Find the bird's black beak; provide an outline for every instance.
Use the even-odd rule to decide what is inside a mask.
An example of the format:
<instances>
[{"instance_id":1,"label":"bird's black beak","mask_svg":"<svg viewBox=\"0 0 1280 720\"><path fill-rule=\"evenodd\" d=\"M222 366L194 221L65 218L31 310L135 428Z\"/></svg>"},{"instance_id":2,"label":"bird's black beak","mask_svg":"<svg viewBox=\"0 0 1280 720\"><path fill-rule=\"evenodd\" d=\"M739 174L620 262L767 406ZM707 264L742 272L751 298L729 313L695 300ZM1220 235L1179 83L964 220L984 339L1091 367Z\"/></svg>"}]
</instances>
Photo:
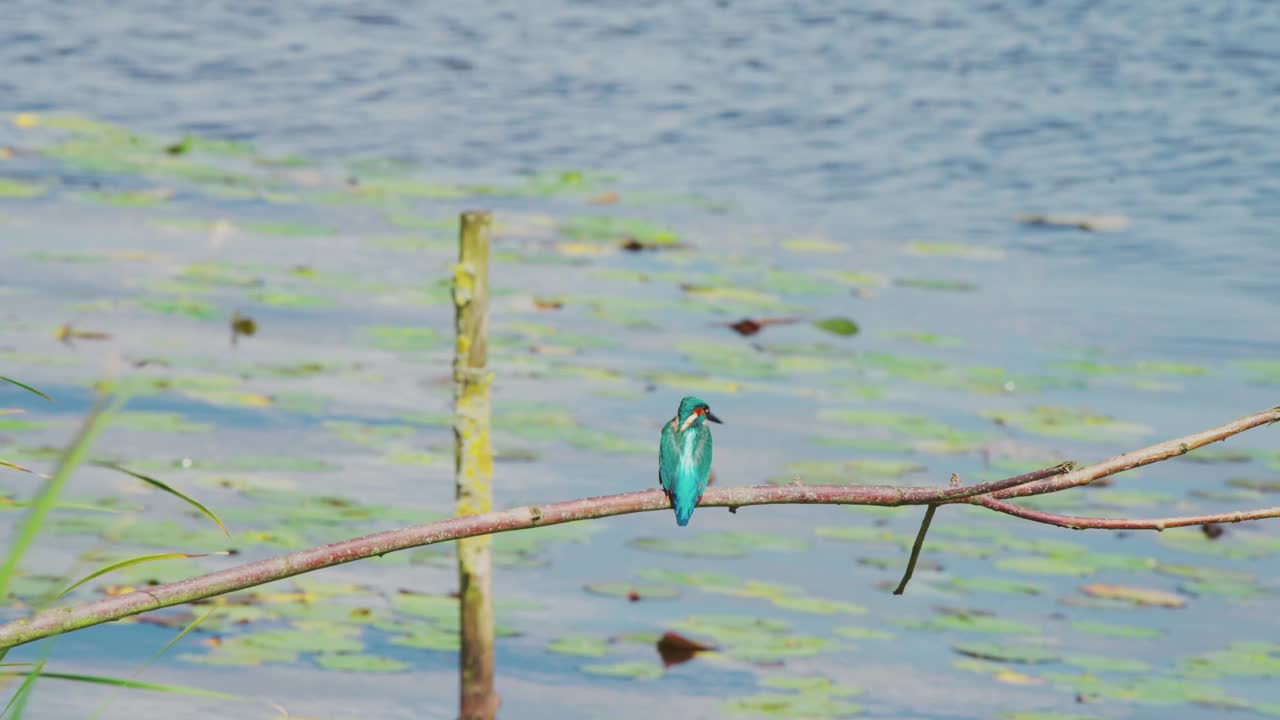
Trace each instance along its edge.
<instances>
[{"instance_id":1,"label":"bird's black beak","mask_svg":"<svg viewBox=\"0 0 1280 720\"><path fill-rule=\"evenodd\" d=\"M706 420L719 424L723 424L723 422L716 416L708 410L706 413Z\"/></svg>"}]
</instances>

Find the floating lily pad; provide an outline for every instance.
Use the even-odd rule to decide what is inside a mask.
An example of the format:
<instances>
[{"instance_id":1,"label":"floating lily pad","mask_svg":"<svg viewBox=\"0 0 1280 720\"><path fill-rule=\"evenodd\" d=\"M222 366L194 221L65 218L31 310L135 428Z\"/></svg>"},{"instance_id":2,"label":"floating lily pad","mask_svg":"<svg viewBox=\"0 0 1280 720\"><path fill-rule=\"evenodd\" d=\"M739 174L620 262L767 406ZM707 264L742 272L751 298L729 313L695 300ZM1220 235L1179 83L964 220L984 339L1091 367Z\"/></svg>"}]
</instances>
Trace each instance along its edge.
<instances>
[{"instance_id":1,"label":"floating lily pad","mask_svg":"<svg viewBox=\"0 0 1280 720\"><path fill-rule=\"evenodd\" d=\"M25 198L36 197L45 194L46 190L45 186L33 183L29 183L13 179L0 177L0 198Z\"/></svg>"},{"instance_id":2,"label":"floating lily pad","mask_svg":"<svg viewBox=\"0 0 1280 720\"><path fill-rule=\"evenodd\" d=\"M847 248L843 245L824 238L788 238L781 242L782 247L790 251L800 253L819 253L823 254L844 252Z\"/></svg>"},{"instance_id":3,"label":"floating lily pad","mask_svg":"<svg viewBox=\"0 0 1280 720\"><path fill-rule=\"evenodd\" d=\"M349 653L325 653L316 656L315 661L318 665L326 669L353 672L401 672L410 668L407 663L391 658L373 655Z\"/></svg>"},{"instance_id":4,"label":"floating lily pad","mask_svg":"<svg viewBox=\"0 0 1280 720\"><path fill-rule=\"evenodd\" d=\"M883 287L888 283L888 279L884 276L875 273L839 270L821 270L818 274L832 279L843 284L859 287Z\"/></svg>"},{"instance_id":5,"label":"floating lily pad","mask_svg":"<svg viewBox=\"0 0 1280 720\"><path fill-rule=\"evenodd\" d=\"M1011 556L1003 557L997 560L996 567L1002 570L1040 575L1067 575L1086 576L1092 574L1098 570L1098 566L1085 555L1067 555L1065 556Z\"/></svg>"},{"instance_id":6,"label":"floating lily pad","mask_svg":"<svg viewBox=\"0 0 1280 720\"><path fill-rule=\"evenodd\" d=\"M25 419L21 418L0 416L0 432L18 432L31 431L43 429L49 426L49 422L45 421Z\"/></svg>"},{"instance_id":7,"label":"floating lily pad","mask_svg":"<svg viewBox=\"0 0 1280 720\"><path fill-rule=\"evenodd\" d=\"M1145 673L1151 671L1151 666L1144 662L1128 658L1108 655L1067 655L1061 660L1065 663L1096 673L1113 672L1124 673Z\"/></svg>"},{"instance_id":8,"label":"floating lily pad","mask_svg":"<svg viewBox=\"0 0 1280 720\"><path fill-rule=\"evenodd\" d=\"M656 664L645 662L621 662L612 664L593 664L580 666L579 670L588 674L619 678L623 678L640 680L645 679L654 679L660 677L664 674L663 668Z\"/></svg>"},{"instance_id":9,"label":"floating lily pad","mask_svg":"<svg viewBox=\"0 0 1280 720\"><path fill-rule=\"evenodd\" d=\"M800 595L789 594L771 598L772 603L778 607L790 610L819 614L864 614L868 610L864 607L853 603Z\"/></svg>"},{"instance_id":10,"label":"floating lily pad","mask_svg":"<svg viewBox=\"0 0 1280 720\"><path fill-rule=\"evenodd\" d=\"M957 590L967 593L984 591L1010 594L1033 595L1041 595L1044 591L1043 586L1036 584L987 576L977 576L973 577L961 576L953 576L943 587Z\"/></svg>"},{"instance_id":11,"label":"floating lily pad","mask_svg":"<svg viewBox=\"0 0 1280 720\"><path fill-rule=\"evenodd\" d=\"M1280 360L1246 360L1235 363L1235 365L1247 371L1252 382L1266 384L1280 384Z\"/></svg>"},{"instance_id":12,"label":"floating lily pad","mask_svg":"<svg viewBox=\"0 0 1280 720\"><path fill-rule=\"evenodd\" d=\"M671 570L664 568L647 568L641 570L637 573L640 578L653 582L702 588L732 588L739 585L739 580L733 576L712 572L684 572Z\"/></svg>"},{"instance_id":13,"label":"floating lily pad","mask_svg":"<svg viewBox=\"0 0 1280 720\"><path fill-rule=\"evenodd\" d=\"M1232 706L1232 702L1220 688L1191 682L1185 678L1146 676L1113 681L1090 674L1071 675L1065 674L1052 674L1048 676L1057 686L1082 695L1156 705L1179 705L1190 703Z\"/></svg>"},{"instance_id":14,"label":"floating lily pad","mask_svg":"<svg viewBox=\"0 0 1280 720\"><path fill-rule=\"evenodd\" d=\"M117 191L102 191L86 193L86 197L105 204L115 205L125 207L150 207L167 201L173 197L174 190L166 188L154 188L152 189Z\"/></svg>"},{"instance_id":15,"label":"floating lily pad","mask_svg":"<svg viewBox=\"0 0 1280 720\"><path fill-rule=\"evenodd\" d=\"M800 676L788 676L770 675L761 679L760 686L788 690L795 690L807 693L822 693L843 696L855 696L864 693L861 688L833 683L826 677L810 675Z\"/></svg>"},{"instance_id":16,"label":"floating lily pad","mask_svg":"<svg viewBox=\"0 0 1280 720\"><path fill-rule=\"evenodd\" d=\"M1016 710L1011 712L1002 712L1000 720L1102 720L1096 715L1081 715L1074 712L1057 712L1050 710Z\"/></svg>"},{"instance_id":17,"label":"floating lily pad","mask_svg":"<svg viewBox=\"0 0 1280 720\"><path fill-rule=\"evenodd\" d=\"M641 585L624 582L602 582L589 584L583 587L588 593L625 598L633 601L653 599L670 599L678 597L680 593L677 588L661 585Z\"/></svg>"},{"instance_id":18,"label":"floating lily pad","mask_svg":"<svg viewBox=\"0 0 1280 720\"><path fill-rule=\"evenodd\" d=\"M1057 662L1060 656L1051 650L1044 647L1025 644L1003 644L991 642L969 642L952 645L953 650L963 655L976 658L1001 662L1024 664L1035 664Z\"/></svg>"},{"instance_id":19,"label":"floating lily pad","mask_svg":"<svg viewBox=\"0 0 1280 720\"><path fill-rule=\"evenodd\" d=\"M918 344L941 347L956 347L964 344L963 340L955 337L939 335L934 333L915 331L897 331L890 334L893 338Z\"/></svg>"},{"instance_id":20,"label":"floating lily pad","mask_svg":"<svg viewBox=\"0 0 1280 720\"><path fill-rule=\"evenodd\" d=\"M327 307L334 305L333 299L329 297L280 291L273 291L269 292L260 292L252 295L253 300L262 304L281 307L304 308Z\"/></svg>"},{"instance_id":21,"label":"floating lily pad","mask_svg":"<svg viewBox=\"0 0 1280 720\"><path fill-rule=\"evenodd\" d=\"M912 539L906 536L886 528L867 526L839 526L835 527L817 527L815 533L820 537L858 543L888 543L906 547L910 546Z\"/></svg>"},{"instance_id":22,"label":"floating lily pad","mask_svg":"<svg viewBox=\"0 0 1280 720\"><path fill-rule=\"evenodd\" d=\"M256 648L286 650L296 652L358 652L364 648L364 643L355 637L358 628L325 624L304 629L295 629L258 632L243 636L243 643Z\"/></svg>"},{"instance_id":23,"label":"floating lily pad","mask_svg":"<svg viewBox=\"0 0 1280 720\"><path fill-rule=\"evenodd\" d=\"M596 657L601 657L611 653L612 646L608 641L598 637L582 635L570 635L559 638L548 643L547 650L554 653Z\"/></svg>"},{"instance_id":24,"label":"floating lily pad","mask_svg":"<svg viewBox=\"0 0 1280 720\"><path fill-rule=\"evenodd\" d=\"M458 651L461 646L460 636L456 631L441 629L428 626L416 629L409 633L391 637L389 641L395 645L429 650L448 651Z\"/></svg>"},{"instance_id":25,"label":"floating lily pad","mask_svg":"<svg viewBox=\"0 0 1280 720\"><path fill-rule=\"evenodd\" d=\"M763 664L780 662L788 658L810 656L837 647L836 643L826 638L793 634L786 623L766 618L734 615L695 615L673 624L677 629L695 635L710 636L728 655L743 661Z\"/></svg>"},{"instance_id":26,"label":"floating lily pad","mask_svg":"<svg viewBox=\"0 0 1280 720\"><path fill-rule=\"evenodd\" d=\"M897 479L906 475L927 470L924 465L909 461L882 459L862 459L838 462L800 462L790 463L785 467L788 474L769 479L771 483L784 485L797 481L807 484L826 484L843 485L872 484L866 481L893 479Z\"/></svg>"},{"instance_id":27,"label":"floating lily pad","mask_svg":"<svg viewBox=\"0 0 1280 720\"><path fill-rule=\"evenodd\" d=\"M257 222L241 223L241 227L251 232L264 235L273 235L295 237L322 237L336 234L336 229L328 226L321 226L298 222L289 222Z\"/></svg>"},{"instance_id":28,"label":"floating lily pad","mask_svg":"<svg viewBox=\"0 0 1280 720\"><path fill-rule=\"evenodd\" d=\"M1180 608L1186 606L1186 597L1178 594L1155 589L1111 584L1096 583L1080 587L1082 591L1089 596L1103 599L1118 600L1135 605L1174 608Z\"/></svg>"},{"instance_id":29,"label":"floating lily pad","mask_svg":"<svg viewBox=\"0 0 1280 720\"><path fill-rule=\"evenodd\" d=\"M180 659L203 664L225 666L258 666L268 663L292 664L298 662L300 654L298 650L280 647L267 647L255 646L248 643L248 635L223 639L215 648L205 654L189 654L179 655Z\"/></svg>"},{"instance_id":30,"label":"floating lily pad","mask_svg":"<svg viewBox=\"0 0 1280 720\"><path fill-rule=\"evenodd\" d=\"M1027 411L997 410L980 411L978 415L993 420L998 424L1011 426L1033 434L1083 440L1121 440L1126 436L1150 434L1151 428L1140 424L1124 422L1085 410L1050 406L1037 406Z\"/></svg>"},{"instance_id":31,"label":"floating lily pad","mask_svg":"<svg viewBox=\"0 0 1280 720\"><path fill-rule=\"evenodd\" d=\"M893 633L881 629L856 626L840 626L832 629L833 634L852 639L888 640L894 637Z\"/></svg>"},{"instance_id":32,"label":"floating lily pad","mask_svg":"<svg viewBox=\"0 0 1280 720\"><path fill-rule=\"evenodd\" d=\"M630 546L645 550L692 557L742 557L755 550L796 552L806 549L810 543L797 538L748 532L703 532L693 537L673 538L638 538L628 542Z\"/></svg>"},{"instance_id":33,"label":"floating lily pad","mask_svg":"<svg viewBox=\"0 0 1280 720\"><path fill-rule=\"evenodd\" d=\"M1016 620L994 616L978 612L966 611L953 611L940 614L927 620L910 620L905 622L903 626L914 629L940 631L951 630L988 634L1011 634L1028 636L1037 633L1037 626Z\"/></svg>"},{"instance_id":34,"label":"floating lily pad","mask_svg":"<svg viewBox=\"0 0 1280 720\"><path fill-rule=\"evenodd\" d=\"M372 345L380 349L398 352L409 352L433 349L441 347L441 341L438 333L430 328L413 326L405 327L379 326L369 328L367 332Z\"/></svg>"},{"instance_id":35,"label":"floating lily pad","mask_svg":"<svg viewBox=\"0 0 1280 720\"><path fill-rule=\"evenodd\" d=\"M1085 634L1122 638L1143 639L1157 638L1163 635L1161 631L1151 628L1132 625L1112 624L1095 621L1073 621L1071 625L1072 631Z\"/></svg>"},{"instance_id":36,"label":"floating lily pad","mask_svg":"<svg viewBox=\"0 0 1280 720\"><path fill-rule=\"evenodd\" d=\"M1091 360L1074 360L1055 364L1069 371L1091 376L1146 375L1199 376L1208 374L1207 369L1201 366L1173 361L1140 361L1130 364L1104 363Z\"/></svg>"},{"instance_id":37,"label":"floating lily pad","mask_svg":"<svg viewBox=\"0 0 1280 720\"><path fill-rule=\"evenodd\" d=\"M954 243L930 242L911 242L906 247L906 252L917 255L982 260L1003 260L1006 256L1005 251L995 248Z\"/></svg>"},{"instance_id":38,"label":"floating lily pad","mask_svg":"<svg viewBox=\"0 0 1280 720\"><path fill-rule=\"evenodd\" d=\"M1189 677L1200 679L1216 679L1222 677L1260 677L1271 678L1280 677L1280 644L1261 641L1241 641L1230 643L1225 650L1208 653L1179 661L1179 668Z\"/></svg>"},{"instance_id":39,"label":"floating lily pad","mask_svg":"<svg viewBox=\"0 0 1280 720\"><path fill-rule=\"evenodd\" d=\"M818 416L823 421L840 423L858 427L881 429L892 434L923 439L946 440L963 440L981 438L978 435L957 431L945 423L925 416L865 409L822 410Z\"/></svg>"},{"instance_id":40,"label":"floating lily pad","mask_svg":"<svg viewBox=\"0 0 1280 720\"><path fill-rule=\"evenodd\" d=\"M218 318L221 314L216 305L206 301L194 299L169 299L147 298L140 301L143 307L156 312L171 315L180 315L199 320L210 320Z\"/></svg>"},{"instance_id":41,"label":"floating lily pad","mask_svg":"<svg viewBox=\"0 0 1280 720\"><path fill-rule=\"evenodd\" d=\"M1268 479L1246 478L1237 477L1228 479L1225 483L1232 487L1242 488L1261 492L1270 493L1280 492L1280 479Z\"/></svg>"},{"instance_id":42,"label":"floating lily pad","mask_svg":"<svg viewBox=\"0 0 1280 720\"><path fill-rule=\"evenodd\" d=\"M788 718L831 718L852 717L862 713L862 706L838 700L827 694L781 694L761 693L747 696L730 701L721 706L725 712L736 715L766 716Z\"/></svg>"},{"instance_id":43,"label":"floating lily pad","mask_svg":"<svg viewBox=\"0 0 1280 720\"><path fill-rule=\"evenodd\" d=\"M192 422L179 413L168 412L124 411L115 414L112 418L112 424L135 430L154 432L198 433L209 432L215 428L212 424Z\"/></svg>"},{"instance_id":44,"label":"floating lily pad","mask_svg":"<svg viewBox=\"0 0 1280 720\"><path fill-rule=\"evenodd\" d=\"M894 285L899 287L952 292L974 292L980 287L976 284L966 281L936 278L894 278Z\"/></svg>"},{"instance_id":45,"label":"floating lily pad","mask_svg":"<svg viewBox=\"0 0 1280 720\"><path fill-rule=\"evenodd\" d=\"M679 237L671 230L642 220L595 215L580 215L565 219L560 226L560 231L567 237L577 240L604 241L619 241L631 239L647 245L669 246L679 243Z\"/></svg>"}]
</instances>

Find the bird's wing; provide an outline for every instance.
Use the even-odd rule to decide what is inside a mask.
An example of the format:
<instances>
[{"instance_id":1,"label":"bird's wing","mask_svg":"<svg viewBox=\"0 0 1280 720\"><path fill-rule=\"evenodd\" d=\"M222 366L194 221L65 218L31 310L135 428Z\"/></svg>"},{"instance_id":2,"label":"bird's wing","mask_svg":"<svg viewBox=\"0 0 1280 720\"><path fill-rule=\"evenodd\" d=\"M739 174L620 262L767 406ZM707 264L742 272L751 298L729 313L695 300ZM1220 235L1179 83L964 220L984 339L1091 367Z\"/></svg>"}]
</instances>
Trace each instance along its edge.
<instances>
[{"instance_id":1,"label":"bird's wing","mask_svg":"<svg viewBox=\"0 0 1280 720\"><path fill-rule=\"evenodd\" d=\"M676 435L677 419L674 418L664 426L661 434L659 464L659 475L660 485L667 493L671 493L675 485L679 463L680 453L677 443Z\"/></svg>"},{"instance_id":2,"label":"bird's wing","mask_svg":"<svg viewBox=\"0 0 1280 720\"><path fill-rule=\"evenodd\" d=\"M709 428L704 427L700 429L699 436L694 448L694 465L697 475L697 495L700 499L707 486L712 463L713 440L711 432Z\"/></svg>"}]
</instances>

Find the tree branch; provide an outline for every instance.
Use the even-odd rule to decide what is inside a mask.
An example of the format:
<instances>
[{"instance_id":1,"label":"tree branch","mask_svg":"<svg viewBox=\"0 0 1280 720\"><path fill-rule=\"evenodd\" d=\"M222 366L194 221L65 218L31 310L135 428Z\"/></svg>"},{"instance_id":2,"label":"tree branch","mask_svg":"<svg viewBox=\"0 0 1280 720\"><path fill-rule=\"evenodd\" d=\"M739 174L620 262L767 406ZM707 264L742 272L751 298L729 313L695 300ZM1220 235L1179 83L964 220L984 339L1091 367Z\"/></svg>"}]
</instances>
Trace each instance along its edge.
<instances>
[{"instance_id":1,"label":"tree branch","mask_svg":"<svg viewBox=\"0 0 1280 720\"><path fill-rule=\"evenodd\" d=\"M912 548L908 563L900 583L893 592L894 595L902 595L914 572L927 533L934 515L937 509L938 505L928 505Z\"/></svg>"},{"instance_id":2,"label":"tree branch","mask_svg":"<svg viewBox=\"0 0 1280 720\"><path fill-rule=\"evenodd\" d=\"M1256 427L1280 421L1280 405L1205 431L1167 441L1116 456L1104 461L1068 473L993 493L996 498L1001 500L1055 492L1078 486L1137 467L1169 459Z\"/></svg>"},{"instance_id":3,"label":"tree branch","mask_svg":"<svg viewBox=\"0 0 1280 720\"><path fill-rule=\"evenodd\" d=\"M0 626L0 649L145 612L229 593L320 569L392 552L468 537L632 513L670 509L669 499L658 489L464 516L365 536L222 570L214 573L107 598L79 606L58 608ZM1061 473L1070 468L1069 462L1055 467L1006 479L967 487L818 486L794 485L709 488L701 499L699 507L738 507L769 504L847 504L889 506L928 504L969 498Z\"/></svg>"},{"instance_id":4,"label":"tree branch","mask_svg":"<svg viewBox=\"0 0 1280 720\"><path fill-rule=\"evenodd\" d=\"M1234 523L1280 517L1280 507L1194 516L1180 516L1150 519L1108 518L1072 516L1050 513L1026 508L1004 501L988 497L978 498L975 503L999 512L1031 521L1072 529L1145 530L1163 531L1168 528L1201 525L1215 523Z\"/></svg>"},{"instance_id":5,"label":"tree branch","mask_svg":"<svg viewBox=\"0 0 1280 720\"><path fill-rule=\"evenodd\" d=\"M670 501L657 489L477 514L373 534L242 565L205 575L75 606L47 610L0 626L0 649L162 608L212 597L325 568L396 551L468 537L632 513L670 509ZM1033 511L1002 502L999 498L1058 491L1142 465L1163 460L1260 425L1280 421L1280 406L1201 433L1162 443L1074 471L1070 463L998 481L959 487L825 486L789 485L709 488L698 505L702 507L738 507L775 504L839 504L881 506L934 505L965 501L1032 520L1067 526L1150 529L1217 522L1231 522L1280 516L1280 508L1213 516L1136 521L1071 518Z\"/></svg>"}]
</instances>

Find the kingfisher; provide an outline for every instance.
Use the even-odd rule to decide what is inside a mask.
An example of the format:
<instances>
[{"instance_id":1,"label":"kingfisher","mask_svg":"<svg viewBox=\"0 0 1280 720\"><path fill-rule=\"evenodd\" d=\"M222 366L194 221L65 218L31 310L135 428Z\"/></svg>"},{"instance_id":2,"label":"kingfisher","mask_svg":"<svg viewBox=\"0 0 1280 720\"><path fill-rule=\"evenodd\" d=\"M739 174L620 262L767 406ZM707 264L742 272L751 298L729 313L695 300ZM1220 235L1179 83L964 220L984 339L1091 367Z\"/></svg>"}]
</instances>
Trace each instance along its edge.
<instances>
[{"instance_id":1,"label":"kingfisher","mask_svg":"<svg viewBox=\"0 0 1280 720\"><path fill-rule=\"evenodd\" d=\"M678 526L686 526L694 509L706 488L712 463L712 433L706 422L723 423L711 411L708 404L696 396L686 396L680 402L676 416L663 427L660 443L659 472L660 485L672 503Z\"/></svg>"}]
</instances>

